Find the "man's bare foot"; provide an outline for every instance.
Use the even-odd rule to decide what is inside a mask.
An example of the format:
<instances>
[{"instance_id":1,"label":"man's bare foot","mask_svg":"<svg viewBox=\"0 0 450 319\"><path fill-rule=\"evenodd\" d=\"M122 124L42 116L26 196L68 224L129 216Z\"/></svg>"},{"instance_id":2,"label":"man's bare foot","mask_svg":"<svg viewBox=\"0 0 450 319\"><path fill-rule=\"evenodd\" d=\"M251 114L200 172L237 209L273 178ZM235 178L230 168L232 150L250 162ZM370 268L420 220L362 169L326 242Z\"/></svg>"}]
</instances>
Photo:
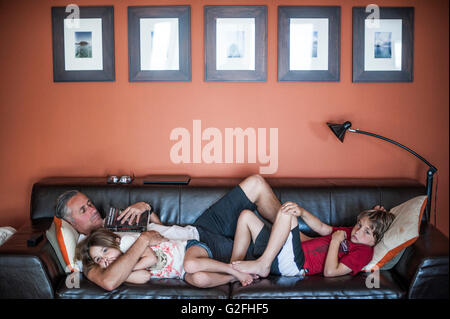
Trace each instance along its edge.
<instances>
[{"instance_id":1,"label":"man's bare foot","mask_svg":"<svg viewBox=\"0 0 450 319\"><path fill-rule=\"evenodd\" d=\"M270 271L270 266L268 267L264 265L258 260L252 260L250 261L236 261L232 262L232 267L236 270L244 273L257 275L261 277L266 277L269 275Z\"/></svg>"}]
</instances>

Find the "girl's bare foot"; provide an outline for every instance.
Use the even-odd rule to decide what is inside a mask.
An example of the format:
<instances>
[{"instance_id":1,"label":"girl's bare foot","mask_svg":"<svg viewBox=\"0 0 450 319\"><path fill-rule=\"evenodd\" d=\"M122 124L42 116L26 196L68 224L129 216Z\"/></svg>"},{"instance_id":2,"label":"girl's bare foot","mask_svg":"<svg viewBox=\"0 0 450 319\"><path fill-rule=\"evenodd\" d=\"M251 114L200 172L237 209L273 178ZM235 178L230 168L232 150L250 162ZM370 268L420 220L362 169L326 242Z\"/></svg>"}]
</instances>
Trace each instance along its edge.
<instances>
[{"instance_id":1,"label":"girl's bare foot","mask_svg":"<svg viewBox=\"0 0 450 319\"><path fill-rule=\"evenodd\" d=\"M231 264L230 263L230 267L234 270L232 272L232 276L236 278L236 280L240 281L242 285L243 286L247 286L251 284L254 280L259 278L257 275L241 272L233 268Z\"/></svg>"},{"instance_id":2,"label":"girl's bare foot","mask_svg":"<svg viewBox=\"0 0 450 319\"><path fill-rule=\"evenodd\" d=\"M237 270L237 271L249 274L253 274L257 275L261 277L266 277L269 275L270 271L270 266L266 266L261 262L258 260L252 260L250 261L234 261L232 264L233 269Z\"/></svg>"}]
</instances>

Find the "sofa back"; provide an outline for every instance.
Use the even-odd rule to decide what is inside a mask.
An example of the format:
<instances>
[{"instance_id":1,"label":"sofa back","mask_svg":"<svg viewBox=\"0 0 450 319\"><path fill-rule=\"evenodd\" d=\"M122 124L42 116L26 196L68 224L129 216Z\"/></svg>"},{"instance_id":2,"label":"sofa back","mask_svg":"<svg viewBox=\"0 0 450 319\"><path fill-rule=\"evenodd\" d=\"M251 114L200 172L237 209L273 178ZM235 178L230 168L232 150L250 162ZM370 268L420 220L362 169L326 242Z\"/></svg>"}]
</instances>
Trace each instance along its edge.
<instances>
[{"instance_id":1,"label":"sofa back","mask_svg":"<svg viewBox=\"0 0 450 319\"><path fill-rule=\"evenodd\" d=\"M79 190L89 197L103 216L111 207L124 208L138 201L145 201L152 205L164 224L176 224L183 225L192 224L201 213L224 195L242 180L233 178L192 178L189 185L144 185L142 179L137 178L129 185L122 185L106 184L106 178L92 178L57 177L44 179L34 184L32 190L30 208L30 216L33 223L37 223L42 220L54 218L56 198L65 191L73 189ZM359 212L379 204L389 209L415 196L426 194L425 186L416 181L408 179L317 179L295 178L266 178L281 202L290 201L296 202L326 223L335 226L353 226ZM303 224L299 228L308 235L316 235Z\"/></svg>"}]
</instances>

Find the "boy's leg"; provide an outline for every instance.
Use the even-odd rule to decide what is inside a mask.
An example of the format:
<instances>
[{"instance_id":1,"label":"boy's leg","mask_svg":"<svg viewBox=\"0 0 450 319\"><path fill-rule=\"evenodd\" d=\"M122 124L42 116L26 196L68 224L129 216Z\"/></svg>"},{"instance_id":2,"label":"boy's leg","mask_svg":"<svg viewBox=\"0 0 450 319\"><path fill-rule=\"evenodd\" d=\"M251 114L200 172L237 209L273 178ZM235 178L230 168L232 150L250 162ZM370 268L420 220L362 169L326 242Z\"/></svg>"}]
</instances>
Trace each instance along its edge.
<instances>
[{"instance_id":1,"label":"boy's leg","mask_svg":"<svg viewBox=\"0 0 450 319\"><path fill-rule=\"evenodd\" d=\"M251 201L257 205L257 209L260 215L272 223L274 224L277 213L282 205L274 193L271 187L262 176L258 175L252 175L243 180L239 185L249 199ZM300 237L302 242L312 239L312 238L300 232Z\"/></svg>"},{"instance_id":2,"label":"boy's leg","mask_svg":"<svg viewBox=\"0 0 450 319\"><path fill-rule=\"evenodd\" d=\"M264 277L269 275L272 262L277 256L287 239L292 229L298 227L297 217L280 212L277 215L275 222L273 225L269 240L263 255L256 260L248 261L237 261L233 262L233 268L239 271L247 273L254 274Z\"/></svg>"},{"instance_id":3,"label":"boy's leg","mask_svg":"<svg viewBox=\"0 0 450 319\"><path fill-rule=\"evenodd\" d=\"M262 228L263 228L264 224L252 211L248 210L242 211L238 220L237 225L234 241L232 256L230 262L241 260L245 259L247 251L250 244L250 240L254 242Z\"/></svg>"},{"instance_id":4,"label":"boy's leg","mask_svg":"<svg viewBox=\"0 0 450 319\"><path fill-rule=\"evenodd\" d=\"M250 201L256 204L258 212L266 219L272 223L274 223L277 213L281 206L279 199L278 199L270 186L262 176L258 175L252 175L243 180L239 185L246 195Z\"/></svg>"},{"instance_id":5,"label":"boy's leg","mask_svg":"<svg viewBox=\"0 0 450 319\"><path fill-rule=\"evenodd\" d=\"M187 274L187 281L192 280L192 282L199 284L203 287L212 287L239 280L244 287L254 281L254 276L240 272L232 268L231 264L226 264L216 260L209 258L207 251L203 248L199 246L191 246L186 252L184 263L184 268ZM205 274L194 276L193 275L198 272L205 273ZM203 277L199 280L195 277ZM214 274L209 277L208 274Z\"/></svg>"}]
</instances>

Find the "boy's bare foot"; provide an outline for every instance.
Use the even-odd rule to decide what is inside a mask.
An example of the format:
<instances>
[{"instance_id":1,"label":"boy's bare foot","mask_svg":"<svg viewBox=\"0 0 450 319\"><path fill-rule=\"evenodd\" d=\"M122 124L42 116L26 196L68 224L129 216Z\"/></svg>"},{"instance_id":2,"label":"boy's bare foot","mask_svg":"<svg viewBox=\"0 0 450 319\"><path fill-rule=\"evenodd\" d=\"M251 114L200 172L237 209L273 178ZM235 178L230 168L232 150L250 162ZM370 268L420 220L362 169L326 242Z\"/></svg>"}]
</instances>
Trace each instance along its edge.
<instances>
[{"instance_id":1,"label":"boy's bare foot","mask_svg":"<svg viewBox=\"0 0 450 319\"><path fill-rule=\"evenodd\" d=\"M262 264L260 261L256 260L253 260L249 261L236 261L232 262L232 268L236 270L244 273L257 275L261 277L266 277L269 275L270 271L270 266L268 267Z\"/></svg>"}]
</instances>

